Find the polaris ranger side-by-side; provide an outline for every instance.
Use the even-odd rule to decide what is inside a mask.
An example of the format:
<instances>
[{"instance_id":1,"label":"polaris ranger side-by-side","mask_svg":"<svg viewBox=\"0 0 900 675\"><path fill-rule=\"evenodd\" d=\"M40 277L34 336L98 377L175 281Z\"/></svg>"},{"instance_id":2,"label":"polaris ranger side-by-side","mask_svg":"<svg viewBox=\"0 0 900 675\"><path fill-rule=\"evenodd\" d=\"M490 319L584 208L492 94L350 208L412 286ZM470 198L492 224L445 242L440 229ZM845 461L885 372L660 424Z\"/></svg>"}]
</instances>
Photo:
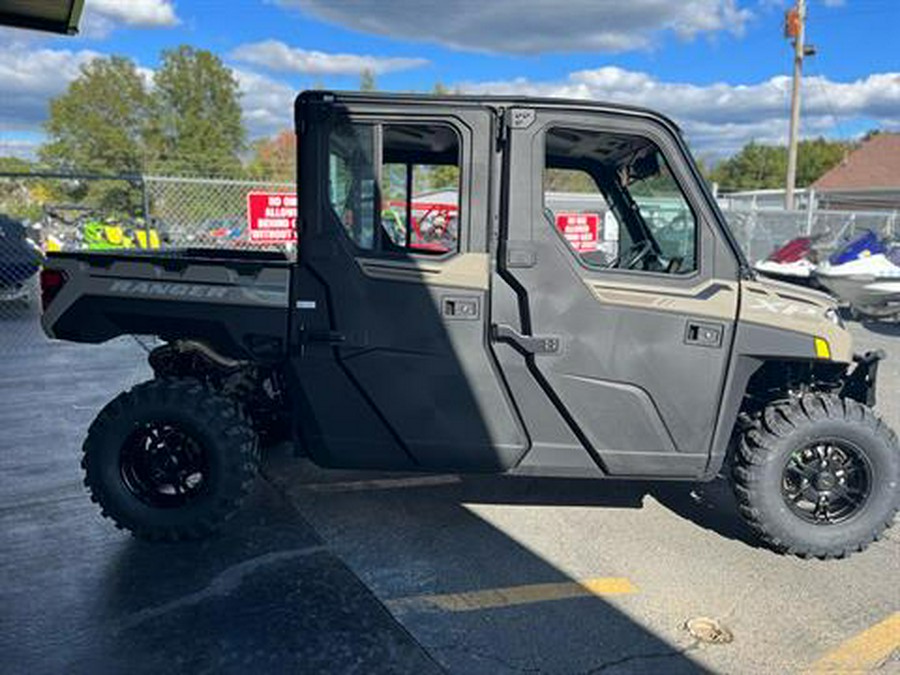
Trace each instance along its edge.
<instances>
[{"instance_id":1,"label":"polaris ranger side-by-side","mask_svg":"<svg viewBox=\"0 0 900 675\"><path fill-rule=\"evenodd\" d=\"M672 121L647 110L579 101L305 92L296 100L300 238L296 257L273 252L196 250L50 254L42 276L45 331L54 338L97 343L122 334L150 334L165 341L149 355L155 378L113 399L94 420L84 445L85 484L106 515L141 537L170 540L203 536L235 512L257 473L262 445L287 437L319 465L330 467L706 481L727 472L744 517L771 547L804 556L839 557L864 548L891 524L900 499L900 452L896 436L873 411L878 354L856 355L833 302L823 294L761 279L749 268ZM579 186L604 205L603 214L557 213L546 195L555 186ZM427 201L444 204L441 216L423 215Z\"/></svg>"}]
</instances>

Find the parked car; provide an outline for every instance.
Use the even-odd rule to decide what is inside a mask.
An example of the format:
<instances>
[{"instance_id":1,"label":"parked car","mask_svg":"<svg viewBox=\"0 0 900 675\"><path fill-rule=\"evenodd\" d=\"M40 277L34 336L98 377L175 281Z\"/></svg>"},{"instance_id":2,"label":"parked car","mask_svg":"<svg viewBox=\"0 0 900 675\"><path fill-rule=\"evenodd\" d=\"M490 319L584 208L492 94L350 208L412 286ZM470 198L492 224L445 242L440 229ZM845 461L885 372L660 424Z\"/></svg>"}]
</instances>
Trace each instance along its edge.
<instances>
[{"instance_id":1,"label":"parked car","mask_svg":"<svg viewBox=\"0 0 900 675\"><path fill-rule=\"evenodd\" d=\"M43 255L38 245L28 236L28 232L23 223L6 215L0 214L0 302L11 302L28 303L37 296L37 273L43 261Z\"/></svg>"}]
</instances>

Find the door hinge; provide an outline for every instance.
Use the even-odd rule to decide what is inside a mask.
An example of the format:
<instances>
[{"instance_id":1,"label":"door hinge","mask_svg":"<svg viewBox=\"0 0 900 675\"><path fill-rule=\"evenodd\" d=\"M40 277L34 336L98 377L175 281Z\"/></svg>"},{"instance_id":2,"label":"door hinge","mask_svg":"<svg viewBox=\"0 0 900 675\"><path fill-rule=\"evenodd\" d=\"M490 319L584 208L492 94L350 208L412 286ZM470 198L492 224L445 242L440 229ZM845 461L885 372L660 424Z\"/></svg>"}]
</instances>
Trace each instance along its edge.
<instances>
[{"instance_id":1,"label":"door hinge","mask_svg":"<svg viewBox=\"0 0 900 675\"><path fill-rule=\"evenodd\" d=\"M497 109L496 120L496 135L495 139L496 143L496 151L500 151L504 149L507 139L507 132L506 109L501 107Z\"/></svg>"}]
</instances>

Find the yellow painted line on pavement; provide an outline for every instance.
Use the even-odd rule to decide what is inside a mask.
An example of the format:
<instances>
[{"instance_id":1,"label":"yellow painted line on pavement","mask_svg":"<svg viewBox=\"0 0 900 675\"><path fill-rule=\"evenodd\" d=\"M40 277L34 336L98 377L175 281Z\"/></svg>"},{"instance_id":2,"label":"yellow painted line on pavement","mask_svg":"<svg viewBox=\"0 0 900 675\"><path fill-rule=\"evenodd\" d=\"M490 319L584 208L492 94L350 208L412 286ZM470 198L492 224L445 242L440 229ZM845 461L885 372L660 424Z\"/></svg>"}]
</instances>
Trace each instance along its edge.
<instances>
[{"instance_id":1,"label":"yellow painted line on pavement","mask_svg":"<svg viewBox=\"0 0 900 675\"><path fill-rule=\"evenodd\" d=\"M809 675L816 675L828 673L838 673L845 674L870 672L887 660L895 650L900 649L900 612L896 612L884 620L849 639L815 663L805 672Z\"/></svg>"},{"instance_id":2,"label":"yellow painted line on pavement","mask_svg":"<svg viewBox=\"0 0 900 675\"><path fill-rule=\"evenodd\" d=\"M619 595L637 593L637 588L626 578L594 578L579 581L533 584L466 592L434 595L424 595L390 600L386 603L391 609L399 611L417 611L440 610L451 612L464 612L513 606L581 597Z\"/></svg>"},{"instance_id":3,"label":"yellow painted line on pavement","mask_svg":"<svg viewBox=\"0 0 900 675\"><path fill-rule=\"evenodd\" d=\"M461 478L456 475L437 475L416 477L364 480L337 482L309 483L302 486L306 490L325 493L352 492L374 490L386 490L437 486L461 483Z\"/></svg>"}]
</instances>

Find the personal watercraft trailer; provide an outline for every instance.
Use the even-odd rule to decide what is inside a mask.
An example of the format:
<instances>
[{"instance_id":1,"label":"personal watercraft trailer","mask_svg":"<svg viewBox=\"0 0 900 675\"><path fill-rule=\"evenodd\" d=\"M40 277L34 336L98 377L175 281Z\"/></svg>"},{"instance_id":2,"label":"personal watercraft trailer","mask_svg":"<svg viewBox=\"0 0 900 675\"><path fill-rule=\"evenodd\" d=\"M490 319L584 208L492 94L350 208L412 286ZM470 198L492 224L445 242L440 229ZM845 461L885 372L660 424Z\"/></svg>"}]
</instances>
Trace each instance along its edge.
<instances>
[{"instance_id":1,"label":"personal watercraft trailer","mask_svg":"<svg viewBox=\"0 0 900 675\"><path fill-rule=\"evenodd\" d=\"M723 473L731 478L742 515L770 547L803 556L841 557L864 548L890 526L900 500L900 451L896 437L873 410L879 353L858 354L828 295L758 278L745 260L674 123L648 110L579 101L515 98L330 93L315 90L297 98L299 241L297 260L268 251L63 252L50 254L42 276L45 331L54 338L97 343L124 334L154 334L166 342L149 355L155 378L119 395L97 415L84 444L85 483L104 513L118 525L148 539L173 540L205 536L233 514L251 487L265 443L286 434L297 449L322 466L556 477L711 480ZM606 201L618 227L616 252L573 245L547 211L543 181L548 170L577 171ZM456 223L442 237L440 249L413 247L411 189L384 195L387 172L405 176L405 187L425 177L456 194ZM658 237L660 225L639 199L650 192L679 205L685 222L677 239ZM382 218L387 200L404 199L402 221Z\"/></svg>"}]
</instances>

